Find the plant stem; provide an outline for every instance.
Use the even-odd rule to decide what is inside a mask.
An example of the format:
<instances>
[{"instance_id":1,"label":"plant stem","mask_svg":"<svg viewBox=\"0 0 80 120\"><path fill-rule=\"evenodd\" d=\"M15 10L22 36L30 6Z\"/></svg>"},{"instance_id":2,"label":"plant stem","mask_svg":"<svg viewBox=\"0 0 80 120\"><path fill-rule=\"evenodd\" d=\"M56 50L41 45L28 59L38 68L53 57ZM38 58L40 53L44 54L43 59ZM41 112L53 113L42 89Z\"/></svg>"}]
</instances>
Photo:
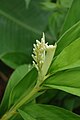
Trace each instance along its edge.
<instances>
[{"instance_id":1,"label":"plant stem","mask_svg":"<svg viewBox=\"0 0 80 120\"><path fill-rule=\"evenodd\" d=\"M16 115L16 110L22 106L24 104L32 97L40 90L39 84L38 86L37 83L30 93L26 96L18 103L14 106L12 106L12 107L9 111L4 114L0 120L7 120L13 116L15 113Z\"/></svg>"},{"instance_id":2,"label":"plant stem","mask_svg":"<svg viewBox=\"0 0 80 120\"><path fill-rule=\"evenodd\" d=\"M15 113L16 115L16 111L10 111L10 110L4 114L0 120L7 120L13 116Z\"/></svg>"}]
</instances>

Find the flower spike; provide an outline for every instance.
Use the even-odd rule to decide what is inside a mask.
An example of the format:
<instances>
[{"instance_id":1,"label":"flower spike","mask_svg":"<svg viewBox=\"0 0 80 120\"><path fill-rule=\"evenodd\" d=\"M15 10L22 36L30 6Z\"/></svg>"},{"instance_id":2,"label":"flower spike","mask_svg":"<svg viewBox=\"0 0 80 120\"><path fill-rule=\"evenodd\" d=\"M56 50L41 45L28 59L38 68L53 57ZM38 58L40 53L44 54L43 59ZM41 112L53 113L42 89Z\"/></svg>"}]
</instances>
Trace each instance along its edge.
<instances>
[{"instance_id":1,"label":"flower spike","mask_svg":"<svg viewBox=\"0 0 80 120\"><path fill-rule=\"evenodd\" d=\"M33 62L34 67L36 67L38 71L38 72L42 72L40 73L44 75L42 76L45 76L48 70L53 58L55 51L57 45L55 43L54 47L53 45L48 45L48 43L45 43L45 35L43 32L43 37L41 38L41 42L38 40L36 40L36 44L33 44L34 48L33 47L33 52L32 56L34 61Z\"/></svg>"}]
</instances>

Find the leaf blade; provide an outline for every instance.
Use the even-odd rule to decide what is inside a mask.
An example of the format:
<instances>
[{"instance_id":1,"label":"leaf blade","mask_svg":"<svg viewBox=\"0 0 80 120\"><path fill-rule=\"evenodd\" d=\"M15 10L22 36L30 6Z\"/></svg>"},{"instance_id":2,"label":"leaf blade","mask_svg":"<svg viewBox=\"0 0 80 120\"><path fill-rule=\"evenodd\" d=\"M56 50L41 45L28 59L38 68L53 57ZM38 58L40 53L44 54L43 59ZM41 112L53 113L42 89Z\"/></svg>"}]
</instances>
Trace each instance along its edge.
<instances>
[{"instance_id":1,"label":"leaf blade","mask_svg":"<svg viewBox=\"0 0 80 120\"><path fill-rule=\"evenodd\" d=\"M73 113L61 108L54 106L48 105L34 104L30 104L28 105L24 108L21 109L23 110L35 118L41 120L51 120L55 119L60 120L69 120L67 119L72 120L76 120L74 119L79 120L80 118L80 117L75 114L73 114Z\"/></svg>"},{"instance_id":2,"label":"leaf blade","mask_svg":"<svg viewBox=\"0 0 80 120\"><path fill-rule=\"evenodd\" d=\"M44 84L44 86L50 87L54 89L57 89L62 90L66 92L70 93L74 95L80 96L80 83L79 85L80 81L80 67L78 68L76 68L63 71L58 72L54 74L47 79L46 80Z\"/></svg>"},{"instance_id":3,"label":"leaf blade","mask_svg":"<svg viewBox=\"0 0 80 120\"><path fill-rule=\"evenodd\" d=\"M78 67L80 67L80 51L79 53L80 45L80 38L79 38L73 42L68 46L65 48L64 49L56 58L53 62L50 68L50 72L53 73L51 72L55 72L67 69Z\"/></svg>"},{"instance_id":4,"label":"leaf blade","mask_svg":"<svg viewBox=\"0 0 80 120\"><path fill-rule=\"evenodd\" d=\"M19 109L18 111L20 115L21 115L24 120L37 120L35 119L25 112Z\"/></svg>"},{"instance_id":5,"label":"leaf blade","mask_svg":"<svg viewBox=\"0 0 80 120\"><path fill-rule=\"evenodd\" d=\"M61 34L62 34L76 23L80 20L80 15L79 17L80 12L80 8L79 7L80 1L79 0L75 1L77 0L73 0L71 7L72 8L70 8L64 23Z\"/></svg>"},{"instance_id":6,"label":"leaf blade","mask_svg":"<svg viewBox=\"0 0 80 120\"><path fill-rule=\"evenodd\" d=\"M78 22L65 32L60 38L57 43L57 47L56 51L55 56L59 55L62 50L69 45L78 38L80 37L80 33L79 35L80 31L80 21Z\"/></svg>"},{"instance_id":7,"label":"leaf blade","mask_svg":"<svg viewBox=\"0 0 80 120\"><path fill-rule=\"evenodd\" d=\"M8 109L9 99L11 92L13 89L13 87L14 89L16 85L25 77L28 72L28 66L27 65L23 65L19 67L15 70L10 78L5 91L2 101L0 105L0 115L1 115ZM29 70L30 70L30 69L29 68ZM6 103L7 103L7 104L6 105ZM3 108L4 108L4 109L3 110Z\"/></svg>"}]
</instances>

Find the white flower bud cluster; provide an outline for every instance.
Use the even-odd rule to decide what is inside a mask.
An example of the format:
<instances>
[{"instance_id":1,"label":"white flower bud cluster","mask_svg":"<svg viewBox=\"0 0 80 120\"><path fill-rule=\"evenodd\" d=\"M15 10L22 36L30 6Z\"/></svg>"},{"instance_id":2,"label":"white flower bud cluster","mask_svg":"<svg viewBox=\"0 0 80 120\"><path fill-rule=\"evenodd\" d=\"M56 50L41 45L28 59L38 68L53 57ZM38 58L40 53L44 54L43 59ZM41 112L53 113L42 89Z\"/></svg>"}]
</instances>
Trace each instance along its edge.
<instances>
[{"instance_id":1,"label":"white flower bud cluster","mask_svg":"<svg viewBox=\"0 0 80 120\"><path fill-rule=\"evenodd\" d=\"M46 75L51 63L54 56L57 45L55 42L55 45L48 45L48 43L45 43L45 36L43 32L43 38L42 36L41 42L37 40L36 39L36 44L32 45L34 46L33 51L33 52L32 56L34 61L33 62L34 67L36 67L38 71L41 75L42 76L44 77Z\"/></svg>"},{"instance_id":2,"label":"white flower bud cluster","mask_svg":"<svg viewBox=\"0 0 80 120\"><path fill-rule=\"evenodd\" d=\"M43 32L43 38L42 36L41 42L37 40L36 41L37 44L33 44L34 48L33 47L33 52L32 56L34 60L33 63L33 65L38 69L36 70L40 71L42 67L45 60L45 54L47 46L48 46L46 42L45 44L45 36Z\"/></svg>"}]
</instances>

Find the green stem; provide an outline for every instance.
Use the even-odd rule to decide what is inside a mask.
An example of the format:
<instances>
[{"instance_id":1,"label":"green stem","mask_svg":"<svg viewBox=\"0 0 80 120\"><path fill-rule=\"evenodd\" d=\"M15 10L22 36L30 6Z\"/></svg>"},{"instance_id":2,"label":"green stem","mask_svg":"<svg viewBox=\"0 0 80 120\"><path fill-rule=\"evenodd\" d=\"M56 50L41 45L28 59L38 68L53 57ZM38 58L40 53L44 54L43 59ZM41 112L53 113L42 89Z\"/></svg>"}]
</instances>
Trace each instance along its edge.
<instances>
[{"instance_id":1,"label":"green stem","mask_svg":"<svg viewBox=\"0 0 80 120\"><path fill-rule=\"evenodd\" d=\"M14 108L14 109L18 109L20 107L32 97L40 90L40 87L36 85L29 94L22 99Z\"/></svg>"},{"instance_id":2,"label":"green stem","mask_svg":"<svg viewBox=\"0 0 80 120\"><path fill-rule=\"evenodd\" d=\"M10 111L6 112L0 120L7 120L13 116L15 113L16 115L16 111L12 111L8 110Z\"/></svg>"},{"instance_id":3,"label":"green stem","mask_svg":"<svg viewBox=\"0 0 80 120\"><path fill-rule=\"evenodd\" d=\"M30 93L26 96L18 103L14 106L12 106L12 107L9 111L4 114L0 120L7 120L13 116L15 113L16 115L16 110L22 106L24 104L33 96L40 90L39 84L38 86L37 83Z\"/></svg>"}]
</instances>

